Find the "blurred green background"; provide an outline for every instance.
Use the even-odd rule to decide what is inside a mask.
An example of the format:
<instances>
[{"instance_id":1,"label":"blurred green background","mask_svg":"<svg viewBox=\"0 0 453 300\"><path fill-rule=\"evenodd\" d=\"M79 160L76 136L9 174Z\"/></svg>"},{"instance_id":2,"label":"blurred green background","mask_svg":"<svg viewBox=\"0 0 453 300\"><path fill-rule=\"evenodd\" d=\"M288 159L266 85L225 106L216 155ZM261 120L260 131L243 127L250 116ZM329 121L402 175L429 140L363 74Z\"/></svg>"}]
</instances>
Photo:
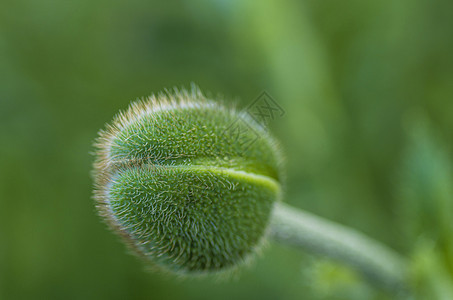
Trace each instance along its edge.
<instances>
[{"instance_id":1,"label":"blurred green background","mask_svg":"<svg viewBox=\"0 0 453 300\"><path fill-rule=\"evenodd\" d=\"M271 243L252 265L230 280L199 279L182 281L166 275L149 272L100 221L93 204L91 171L93 143L99 129L132 100L172 87L189 87L193 81L213 98L219 94L245 108L265 89L285 111L284 117L273 119L269 126L285 148L288 176L285 202L361 230L411 258L418 299L452 299L453 255L452 143L453 131L453 2L449 0L383 0L379 1L287 0L239 1L213 0L140 1L96 0L63 1L49 0L0 0L0 299L394 299L364 282L351 271L332 262Z\"/></svg>"}]
</instances>

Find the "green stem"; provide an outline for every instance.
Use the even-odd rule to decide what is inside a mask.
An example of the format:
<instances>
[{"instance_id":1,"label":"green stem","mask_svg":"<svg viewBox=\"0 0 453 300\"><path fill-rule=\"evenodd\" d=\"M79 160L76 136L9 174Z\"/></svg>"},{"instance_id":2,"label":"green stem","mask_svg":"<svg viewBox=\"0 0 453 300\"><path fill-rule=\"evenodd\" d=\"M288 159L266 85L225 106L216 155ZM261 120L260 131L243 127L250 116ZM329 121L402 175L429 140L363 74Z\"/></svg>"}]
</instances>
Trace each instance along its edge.
<instances>
[{"instance_id":1,"label":"green stem","mask_svg":"<svg viewBox=\"0 0 453 300\"><path fill-rule=\"evenodd\" d=\"M382 244L354 230L292 207L282 203L277 203L271 222L270 231L271 237L276 241L337 260L352 267L376 285L394 292L406 293L406 284L408 267L405 258Z\"/></svg>"}]
</instances>

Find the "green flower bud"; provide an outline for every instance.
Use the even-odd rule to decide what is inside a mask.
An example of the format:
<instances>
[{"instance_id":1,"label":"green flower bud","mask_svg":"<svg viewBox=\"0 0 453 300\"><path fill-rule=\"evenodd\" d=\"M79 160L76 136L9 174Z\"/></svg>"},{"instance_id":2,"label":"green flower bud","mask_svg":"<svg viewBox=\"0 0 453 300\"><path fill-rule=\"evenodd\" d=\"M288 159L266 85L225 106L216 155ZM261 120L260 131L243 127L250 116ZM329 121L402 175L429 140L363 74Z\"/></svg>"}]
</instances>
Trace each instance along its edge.
<instances>
[{"instance_id":1,"label":"green flower bud","mask_svg":"<svg viewBox=\"0 0 453 300\"><path fill-rule=\"evenodd\" d=\"M134 252L161 269L182 274L191 273L218 272L241 264L261 246L274 204L281 197L281 156L276 143L265 129L246 114L206 99L199 91L182 92L170 95L153 96L147 100L133 103L127 112L118 114L111 125L100 132L96 145L97 149L94 167L95 197L101 216L105 218L110 226L122 236Z\"/></svg>"}]
</instances>

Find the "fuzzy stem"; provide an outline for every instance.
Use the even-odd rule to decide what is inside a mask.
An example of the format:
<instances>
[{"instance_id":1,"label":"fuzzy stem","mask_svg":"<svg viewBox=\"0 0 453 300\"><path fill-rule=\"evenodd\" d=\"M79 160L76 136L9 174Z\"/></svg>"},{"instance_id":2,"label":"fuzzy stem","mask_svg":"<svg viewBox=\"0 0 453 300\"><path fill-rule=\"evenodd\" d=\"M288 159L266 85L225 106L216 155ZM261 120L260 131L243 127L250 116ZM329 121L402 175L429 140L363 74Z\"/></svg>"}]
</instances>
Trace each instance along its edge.
<instances>
[{"instance_id":1,"label":"fuzzy stem","mask_svg":"<svg viewBox=\"0 0 453 300\"><path fill-rule=\"evenodd\" d=\"M399 293L406 293L406 284L408 267L405 258L382 244L354 230L292 207L282 203L277 203L271 222L270 231L271 237L276 241L337 260L350 266L366 277L372 283L382 288Z\"/></svg>"}]
</instances>

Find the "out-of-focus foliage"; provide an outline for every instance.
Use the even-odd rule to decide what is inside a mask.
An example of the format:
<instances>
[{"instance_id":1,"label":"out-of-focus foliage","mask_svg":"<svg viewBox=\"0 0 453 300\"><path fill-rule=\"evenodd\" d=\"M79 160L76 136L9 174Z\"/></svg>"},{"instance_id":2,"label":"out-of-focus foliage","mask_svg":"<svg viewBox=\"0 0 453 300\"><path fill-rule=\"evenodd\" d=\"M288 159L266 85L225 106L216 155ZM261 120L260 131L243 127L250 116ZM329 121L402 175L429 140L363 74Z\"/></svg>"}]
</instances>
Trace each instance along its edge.
<instances>
[{"instance_id":1,"label":"out-of-focus foliage","mask_svg":"<svg viewBox=\"0 0 453 300\"><path fill-rule=\"evenodd\" d=\"M288 163L287 202L358 229L411 257L418 299L450 299L453 273L452 217L453 57L453 2L448 0L316 1L274 0L250 1L244 0L108 1L2 0L0 9L0 299L391 299L335 264L313 263L313 258L272 243L257 260L234 280L217 282L210 278L184 281L160 274L144 272L142 263L125 252L125 248L96 216L91 195L92 142L98 130L120 109L125 109L130 100L173 86L188 86L193 80L203 89L221 93L228 99L239 96L238 105L245 108L265 89L285 111L285 115L268 122L284 146Z\"/></svg>"},{"instance_id":2,"label":"out-of-focus foliage","mask_svg":"<svg viewBox=\"0 0 453 300\"><path fill-rule=\"evenodd\" d=\"M406 150L403 154L403 164L401 174L399 201L401 216L401 227L406 230L406 247L412 252L413 260L412 271L418 294L430 299L453 299L453 191L453 167L450 155L426 120L413 114L407 118L407 127L410 137Z\"/></svg>"}]
</instances>

